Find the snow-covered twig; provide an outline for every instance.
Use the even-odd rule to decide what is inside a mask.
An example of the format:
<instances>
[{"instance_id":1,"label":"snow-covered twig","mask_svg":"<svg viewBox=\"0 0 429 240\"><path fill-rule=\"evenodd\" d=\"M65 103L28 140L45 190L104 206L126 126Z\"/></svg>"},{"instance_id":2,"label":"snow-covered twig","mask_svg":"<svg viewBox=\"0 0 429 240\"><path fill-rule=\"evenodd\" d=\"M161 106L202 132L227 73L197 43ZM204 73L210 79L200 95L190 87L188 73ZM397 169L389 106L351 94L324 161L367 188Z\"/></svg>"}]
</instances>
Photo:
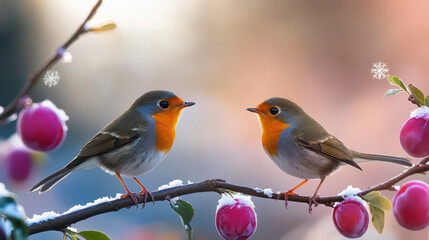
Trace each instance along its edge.
<instances>
[{"instance_id":1,"label":"snow-covered twig","mask_svg":"<svg viewBox=\"0 0 429 240\"><path fill-rule=\"evenodd\" d=\"M70 212L37 222L32 222L29 226L30 235L41 232L53 230L61 230L75 223L97 215L109 212L117 211L123 208L128 208L135 205L131 198L122 198L116 200L104 202L97 204L92 204L88 207L84 207L79 210ZM280 195L277 193L272 193L271 190L263 191L258 188L251 188L227 183L223 180L217 179L211 179L200 182L179 186L182 184L175 184L173 187L152 192L155 201L161 201L188 194L203 192L220 192L221 188L257 197L276 200ZM429 171L429 156L418 163L400 174L386 181L358 193L361 196L373 191L386 190L391 190L395 184L407 177L412 175ZM317 203L330 206L337 202L343 201L343 196L330 196L326 197L318 197L316 200ZM309 203L309 196L300 196L288 196L288 201L294 202ZM143 203L144 199L143 195L138 197L138 203ZM279 199L284 199L284 194Z\"/></svg>"},{"instance_id":2,"label":"snow-covered twig","mask_svg":"<svg viewBox=\"0 0 429 240\"><path fill-rule=\"evenodd\" d=\"M63 55L66 49L72 45L80 36L89 31L85 27L86 23L93 17L98 9L102 3L102 0L98 0L87 17L71 37L60 47L58 49L54 56L36 73L30 76L28 80L25 85L12 101L5 107L3 112L0 113L0 126L8 123L7 119L12 115L19 110L19 105L20 99L29 94L33 89L37 83L42 77L46 71L50 69L56 62L63 58Z\"/></svg>"}]
</instances>

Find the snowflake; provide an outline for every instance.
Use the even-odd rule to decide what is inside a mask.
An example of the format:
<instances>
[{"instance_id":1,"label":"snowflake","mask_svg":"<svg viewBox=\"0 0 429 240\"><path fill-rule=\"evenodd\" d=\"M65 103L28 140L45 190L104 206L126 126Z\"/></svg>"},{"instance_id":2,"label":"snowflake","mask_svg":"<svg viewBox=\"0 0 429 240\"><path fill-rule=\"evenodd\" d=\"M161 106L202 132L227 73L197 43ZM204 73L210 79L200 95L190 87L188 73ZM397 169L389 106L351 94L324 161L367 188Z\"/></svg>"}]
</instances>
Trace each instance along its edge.
<instances>
[{"instance_id":1,"label":"snowflake","mask_svg":"<svg viewBox=\"0 0 429 240\"><path fill-rule=\"evenodd\" d=\"M45 86L52 87L57 85L59 80L60 80L60 76L58 72L59 71L53 70L48 70L44 76L43 78Z\"/></svg>"},{"instance_id":2,"label":"snowflake","mask_svg":"<svg viewBox=\"0 0 429 240\"><path fill-rule=\"evenodd\" d=\"M382 62L376 62L378 63L373 63L373 69L372 67L371 71L373 78L381 80L381 79L385 79L389 70L387 67L387 64Z\"/></svg>"}]
</instances>

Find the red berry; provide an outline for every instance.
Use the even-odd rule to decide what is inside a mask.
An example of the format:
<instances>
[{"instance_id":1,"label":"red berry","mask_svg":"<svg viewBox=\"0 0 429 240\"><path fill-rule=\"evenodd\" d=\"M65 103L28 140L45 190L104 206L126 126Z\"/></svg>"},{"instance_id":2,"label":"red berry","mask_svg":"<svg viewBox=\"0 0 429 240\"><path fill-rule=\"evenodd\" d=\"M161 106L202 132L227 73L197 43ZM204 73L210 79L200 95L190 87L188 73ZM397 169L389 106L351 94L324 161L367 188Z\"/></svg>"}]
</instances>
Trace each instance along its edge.
<instances>
[{"instance_id":1,"label":"red berry","mask_svg":"<svg viewBox=\"0 0 429 240\"><path fill-rule=\"evenodd\" d=\"M357 238L363 235L366 231L368 227L369 222L369 218L368 213L366 209L363 204L359 202L354 200L349 200L347 199L342 202L336 205L333 211L333 218L334 224L337 230L344 236L350 238Z\"/></svg>"},{"instance_id":2,"label":"red berry","mask_svg":"<svg viewBox=\"0 0 429 240\"><path fill-rule=\"evenodd\" d=\"M33 164L31 156L29 151L24 149L15 149L8 154L6 158L5 164L7 172L8 175L10 179L17 182L21 182L26 180L30 174L32 167Z\"/></svg>"},{"instance_id":3,"label":"red berry","mask_svg":"<svg viewBox=\"0 0 429 240\"><path fill-rule=\"evenodd\" d=\"M254 210L254 206L249 197L244 196L240 194L236 194L233 199L230 195L223 195L218 204L216 214L216 226L219 234L226 240L245 240L252 236L256 229L257 221L256 214Z\"/></svg>"},{"instance_id":4,"label":"red berry","mask_svg":"<svg viewBox=\"0 0 429 240\"><path fill-rule=\"evenodd\" d=\"M65 139L67 128L65 124L65 120L62 116L66 115L61 113L62 110L57 109L54 104L46 99L43 103L36 103L31 106L24 109L20 112L18 120L18 132L20 135L24 144L31 149L39 151L50 151L60 146L60 145Z\"/></svg>"},{"instance_id":5,"label":"red berry","mask_svg":"<svg viewBox=\"0 0 429 240\"><path fill-rule=\"evenodd\" d=\"M414 157L424 157L429 155L429 107L424 106L417 109L411 113L411 118L406 122L405 122L400 131L400 142L403 149L409 154Z\"/></svg>"},{"instance_id":6,"label":"red berry","mask_svg":"<svg viewBox=\"0 0 429 240\"><path fill-rule=\"evenodd\" d=\"M410 230L418 230L426 228L429 224L429 187L426 183L419 181L416 180L405 183L396 194L393 200L393 211L395 218L400 225Z\"/></svg>"}]
</instances>

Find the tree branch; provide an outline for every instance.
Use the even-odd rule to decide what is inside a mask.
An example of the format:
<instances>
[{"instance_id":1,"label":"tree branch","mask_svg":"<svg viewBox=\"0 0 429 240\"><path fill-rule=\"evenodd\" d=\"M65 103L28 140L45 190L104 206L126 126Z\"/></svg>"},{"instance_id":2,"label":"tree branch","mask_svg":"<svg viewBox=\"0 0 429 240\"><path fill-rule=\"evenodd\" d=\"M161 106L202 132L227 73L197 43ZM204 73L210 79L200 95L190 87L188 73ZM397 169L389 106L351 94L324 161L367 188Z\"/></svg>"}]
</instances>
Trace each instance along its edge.
<instances>
[{"instance_id":1,"label":"tree branch","mask_svg":"<svg viewBox=\"0 0 429 240\"><path fill-rule=\"evenodd\" d=\"M53 230L61 230L75 223L97 215L109 212L117 211L123 208L129 208L134 205L133 201L129 198L120 199L102 203L86 208L50 219L45 221L34 223L29 225L29 229L30 235L41 232ZM161 201L180 196L194 193L205 192L221 192L225 189L257 197L277 200L279 196L275 192L270 196L268 196L258 189L226 183L224 180L216 179L212 179L186 185L152 192L155 201ZM394 185L405 178L412 175L429 171L429 156L418 164L406 170L400 174L384 182L363 191L357 194L361 196L373 191L384 190L391 190ZM316 202L327 206L331 206L336 202L340 202L344 199L340 196L329 196L327 197L317 197ZM309 196L288 196L288 201L294 202L309 203ZM138 203L143 203L144 199L143 195L139 195ZM284 200L284 194L279 199Z\"/></svg>"},{"instance_id":2,"label":"tree branch","mask_svg":"<svg viewBox=\"0 0 429 240\"><path fill-rule=\"evenodd\" d=\"M41 78L45 72L49 69L62 58L63 54L67 48L71 46L81 35L87 32L85 25L95 14L98 9L102 3L102 0L98 0L98 1L92 9L88 16L75 32L62 46L58 48L56 54L36 73L30 76L28 80L24 86L21 90L11 102L6 106L4 110L0 115L0 126L8 123L7 119L19 110L20 99L29 94L34 88L37 83Z\"/></svg>"}]
</instances>

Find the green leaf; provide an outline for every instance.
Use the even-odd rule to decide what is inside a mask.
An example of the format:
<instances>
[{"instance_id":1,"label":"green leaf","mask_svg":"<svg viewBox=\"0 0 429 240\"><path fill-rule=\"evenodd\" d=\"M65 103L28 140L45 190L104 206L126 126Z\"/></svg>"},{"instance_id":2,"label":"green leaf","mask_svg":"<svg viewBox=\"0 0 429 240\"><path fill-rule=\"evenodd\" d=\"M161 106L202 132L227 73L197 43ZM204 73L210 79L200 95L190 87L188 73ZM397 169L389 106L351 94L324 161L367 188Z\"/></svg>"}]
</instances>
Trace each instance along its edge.
<instances>
[{"instance_id":1,"label":"green leaf","mask_svg":"<svg viewBox=\"0 0 429 240\"><path fill-rule=\"evenodd\" d=\"M369 203L370 211L372 215L372 223L378 233L382 233L384 226L384 219L385 211L390 211L392 208L390 201L385 197L381 195L382 194L378 191L373 191L363 196L361 198Z\"/></svg>"},{"instance_id":2,"label":"green leaf","mask_svg":"<svg viewBox=\"0 0 429 240\"><path fill-rule=\"evenodd\" d=\"M192 239L192 227L190 226L190 222L192 219L194 214L194 210L191 204L185 201L181 200L176 200L178 201L170 201L170 205L173 210L178 214L181 220L187 235L187 239L190 240Z\"/></svg>"},{"instance_id":3,"label":"green leaf","mask_svg":"<svg viewBox=\"0 0 429 240\"><path fill-rule=\"evenodd\" d=\"M429 96L428 94L425 98L425 105L429 107Z\"/></svg>"},{"instance_id":4,"label":"green leaf","mask_svg":"<svg viewBox=\"0 0 429 240\"><path fill-rule=\"evenodd\" d=\"M8 197L10 196L6 197L1 197L0 200L0 209L3 209L6 205L11 204L15 204L15 205L17 204L16 200L12 197Z\"/></svg>"},{"instance_id":5,"label":"green leaf","mask_svg":"<svg viewBox=\"0 0 429 240\"><path fill-rule=\"evenodd\" d=\"M412 84L409 84L409 89L415 101L420 105L425 105L425 99L424 95L421 90L416 87Z\"/></svg>"},{"instance_id":6,"label":"green leaf","mask_svg":"<svg viewBox=\"0 0 429 240\"><path fill-rule=\"evenodd\" d=\"M388 75L387 78L389 82L393 85L400 87L402 89L407 92L407 89L404 84L399 77L393 76Z\"/></svg>"},{"instance_id":7,"label":"green leaf","mask_svg":"<svg viewBox=\"0 0 429 240\"><path fill-rule=\"evenodd\" d=\"M377 191L373 191L363 196L362 199L363 199L369 203L371 205L378 208L379 209L385 211L390 211L392 208L390 201L387 198L383 196L381 196L381 193Z\"/></svg>"},{"instance_id":8,"label":"green leaf","mask_svg":"<svg viewBox=\"0 0 429 240\"><path fill-rule=\"evenodd\" d=\"M11 239L16 240L26 240L28 239L28 235L27 233L22 231L22 229L16 228L14 228L11 233Z\"/></svg>"},{"instance_id":9,"label":"green leaf","mask_svg":"<svg viewBox=\"0 0 429 240\"><path fill-rule=\"evenodd\" d=\"M78 234L87 240L110 240L110 238L105 234L99 231L82 231L78 233Z\"/></svg>"},{"instance_id":10,"label":"green leaf","mask_svg":"<svg viewBox=\"0 0 429 240\"><path fill-rule=\"evenodd\" d=\"M388 89L384 95L384 97L386 97L397 94L397 93L405 90L402 89L389 89L389 91Z\"/></svg>"},{"instance_id":11,"label":"green leaf","mask_svg":"<svg viewBox=\"0 0 429 240\"><path fill-rule=\"evenodd\" d=\"M72 240L79 240L79 238L75 235L77 234L71 233L66 233L65 235Z\"/></svg>"},{"instance_id":12,"label":"green leaf","mask_svg":"<svg viewBox=\"0 0 429 240\"><path fill-rule=\"evenodd\" d=\"M25 222L23 214L21 212L18 207L14 198L10 197L2 197L4 198L0 198L0 219L2 220L1 216L5 216L6 220L11 222L13 226L13 230L12 230L11 234L13 237L13 239L24 240L22 239L27 239L28 235L28 227L26 223Z\"/></svg>"},{"instance_id":13,"label":"green leaf","mask_svg":"<svg viewBox=\"0 0 429 240\"><path fill-rule=\"evenodd\" d=\"M109 31L115 29L117 25L116 24L115 22L111 21L106 21L108 22L101 23L95 26L90 27L87 31L96 32L100 32Z\"/></svg>"},{"instance_id":14,"label":"green leaf","mask_svg":"<svg viewBox=\"0 0 429 240\"><path fill-rule=\"evenodd\" d=\"M372 217L372 223L377 232L381 234L383 230L384 226L384 211L378 208L371 205L370 206L370 210Z\"/></svg>"}]
</instances>

